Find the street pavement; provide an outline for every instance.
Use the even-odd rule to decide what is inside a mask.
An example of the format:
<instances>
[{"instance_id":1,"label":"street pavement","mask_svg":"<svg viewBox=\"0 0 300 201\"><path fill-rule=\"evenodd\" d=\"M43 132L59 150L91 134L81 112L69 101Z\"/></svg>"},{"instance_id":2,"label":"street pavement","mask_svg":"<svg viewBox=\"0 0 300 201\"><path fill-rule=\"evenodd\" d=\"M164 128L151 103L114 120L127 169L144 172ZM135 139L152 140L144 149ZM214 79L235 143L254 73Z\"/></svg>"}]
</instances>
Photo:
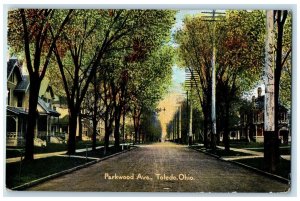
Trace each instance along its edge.
<instances>
[{"instance_id":1,"label":"street pavement","mask_svg":"<svg viewBox=\"0 0 300 201\"><path fill-rule=\"evenodd\" d=\"M80 170L71 173L42 183L27 190L32 191L54 191L107 192L255 192L285 192L289 191L289 185L285 184L266 176L260 174L228 162L219 160L215 158L188 148L185 146L167 142L165 143L158 143L150 145L145 145L131 151L116 156Z\"/></svg>"}]
</instances>

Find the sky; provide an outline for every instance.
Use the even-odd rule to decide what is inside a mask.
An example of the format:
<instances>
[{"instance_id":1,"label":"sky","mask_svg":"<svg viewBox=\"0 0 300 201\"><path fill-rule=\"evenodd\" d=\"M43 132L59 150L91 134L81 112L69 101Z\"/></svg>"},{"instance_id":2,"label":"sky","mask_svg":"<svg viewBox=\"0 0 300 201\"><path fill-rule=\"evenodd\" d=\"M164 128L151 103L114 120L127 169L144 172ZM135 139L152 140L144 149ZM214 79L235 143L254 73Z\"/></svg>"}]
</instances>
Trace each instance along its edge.
<instances>
[{"instance_id":1,"label":"sky","mask_svg":"<svg viewBox=\"0 0 300 201\"><path fill-rule=\"evenodd\" d=\"M172 78L172 84L169 89L167 94L165 95L163 101L162 99L157 107L162 108L166 109L158 114L158 118L161 124L162 130L162 138L164 139L166 138L167 130L167 125L172 119L180 104L185 98L185 92L183 88L183 84L185 80L185 69L183 68L179 68L175 63L171 70L173 71ZM180 10L176 15L176 22L172 28L171 30L172 34L178 29L180 29L183 25L183 20L186 15L192 15L200 13L200 10ZM172 40L171 45L174 47L178 46L174 43L174 40Z\"/></svg>"},{"instance_id":2,"label":"sky","mask_svg":"<svg viewBox=\"0 0 300 201\"><path fill-rule=\"evenodd\" d=\"M184 93L183 85L185 78L185 71L182 67L181 70L176 64L171 68L173 69L172 80L172 84L169 91L171 92ZM172 28L171 30L172 34L175 33L176 30L180 29L183 25L183 20L186 15L193 15L201 13L202 10L180 10L176 15L176 22ZM176 46L176 43L175 45L174 41L172 45Z\"/></svg>"}]
</instances>

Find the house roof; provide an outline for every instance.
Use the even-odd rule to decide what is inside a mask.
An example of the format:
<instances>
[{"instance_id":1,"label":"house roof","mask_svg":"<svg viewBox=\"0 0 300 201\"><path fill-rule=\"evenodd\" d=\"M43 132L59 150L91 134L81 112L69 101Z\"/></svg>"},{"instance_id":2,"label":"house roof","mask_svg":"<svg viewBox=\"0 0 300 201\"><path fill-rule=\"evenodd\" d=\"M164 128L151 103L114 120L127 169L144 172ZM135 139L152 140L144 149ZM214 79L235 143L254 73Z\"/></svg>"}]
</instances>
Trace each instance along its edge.
<instances>
[{"instance_id":1,"label":"house roof","mask_svg":"<svg viewBox=\"0 0 300 201\"><path fill-rule=\"evenodd\" d=\"M50 82L48 78L46 76L42 81L40 86L39 95L40 97L44 95L46 92L49 85L49 81Z\"/></svg>"},{"instance_id":2,"label":"house roof","mask_svg":"<svg viewBox=\"0 0 300 201\"><path fill-rule=\"evenodd\" d=\"M263 95L264 96L260 96L255 99L255 107L262 110L264 109L264 100L265 96Z\"/></svg>"},{"instance_id":3,"label":"house roof","mask_svg":"<svg viewBox=\"0 0 300 201\"><path fill-rule=\"evenodd\" d=\"M17 92L24 92L24 93L28 90L30 83L29 77L28 75L24 75L22 81L18 83L14 91Z\"/></svg>"},{"instance_id":4,"label":"house roof","mask_svg":"<svg viewBox=\"0 0 300 201\"><path fill-rule=\"evenodd\" d=\"M17 59L15 58L11 58L7 63L7 79L9 79L9 78L13 73L14 70L17 69L17 75L20 77L18 78L22 78L22 76L21 72L19 68L19 64Z\"/></svg>"},{"instance_id":5,"label":"house roof","mask_svg":"<svg viewBox=\"0 0 300 201\"><path fill-rule=\"evenodd\" d=\"M38 99L38 103L46 112L48 114L52 116L56 116L56 117L60 116L60 113L59 113L51 108L50 108L48 103L47 103L42 99L39 97Z\"/></svg>"},{"instance_id":6,"label":"house roof","mask_svg":"<svg viewBox=\"0 0 300 201\"><path fill-rule=\"evenodd\" d=\"M264 110L264 103L265 95L264 95L257 97L255 100L255 107L261 110ZM279 103L279 111L286 112L288 111L288 109Z\"/></svg>"},{"instance_id":7,"label":"house roof","mask_svg":"<svg viewBox=\"0 0 300 201\"><path fill-rule=\"evenodd\" d=\"M7 105L7 109L6 107L7 111L8 111L18 115L20 114L24 114L27 115L28 113L25 109L21 108L14 107L8 106Z\"/></svg>"}]
</instances>

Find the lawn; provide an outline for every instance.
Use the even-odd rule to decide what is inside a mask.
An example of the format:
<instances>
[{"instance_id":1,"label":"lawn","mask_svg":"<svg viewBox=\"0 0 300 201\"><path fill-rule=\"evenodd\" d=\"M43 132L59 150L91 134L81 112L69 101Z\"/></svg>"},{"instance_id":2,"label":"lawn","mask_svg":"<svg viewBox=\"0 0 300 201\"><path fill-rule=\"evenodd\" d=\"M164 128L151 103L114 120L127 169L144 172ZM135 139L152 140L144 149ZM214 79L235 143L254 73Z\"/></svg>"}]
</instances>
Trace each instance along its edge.
<instances>
[{"instance_id":1,"label":"lawn","mask_svg":"<svg viewBox=\"0 0 300 201\"><path fill-rule=\"evenodd\" d=\"M291 153L291 148L289 147L280 147L280 155L290 155ZM247 150L251 150L260 152L264 152L264 148L263 147L261 148L247 148Z\"/></svg>"},{"instance_id":2,"label":"lawn","mask_svg":"<svg viewBox=\"0 0 300 201\"><path fill-rule=\"evenodd\" d=\"M94 151L92 150L87 152L83 152L77 153L74 155L81 156L85 156L95 158L103 158L103 157L111 155L121 151L123 150L119 149L121 150L117 150L113 147L110 147L108 151L104 154L104 148L101 148ZM126 145L125 147L124 145L124 150L127 149ZM129 148L130 150L130 147Z\"/></svg>"},{"instance_id":3,"label":"lawn","mask_svg":"<svg viewBox=\"0 0 300 201\"><path fill-rule=\"evenodd\" d=\"M49 153L54 152L65 151L67 150L67 146L68 145L64 144L48 143L46 147L34 147L34 153ZM24 152L24 148L20 147L16 147L15 149L11 148L7 149L6 152L6 158L21 157L22 152Z\"/></svg>"},{"instance_id":4,"label":"lawn","mask_svg":"<svg viewBox=\"0 0 300 201\"><path fill-rule=\"evenodd\" d=\"M41 153L49 153L54 152L67 151L67 144L48 143L46 147L35 147L34 149L34 153L38 154ZM8 147L8 149L6 149L6 158L8 158L21 157L22 151L25 148L21 147ZM79 149L86 148L86 146L91 147L92 145L91 141L78 141L76 144L76 149ZM105 143L97 141L96 146L101 146Z\"/></svg>"},{"instance_id":5,"label":"lawn","mask_svg":"<svg viewBox=\"0 0 300 201\"><path fill-rule=\"evenodd\" d=\"M264 146L264 144L260 142L236 142L234 141L230 143L230 147L237 148L263 148Z\"/></svg>"},{"instance_id":6,"label":"lawn","mask_svg":"<svg viewBox=\"0 0 300 201\"><path fill-rule=\"evenodd\" d=\"M23 161L20 167L20 162L10 163L6 164L6 188L12 188L31 181L59 172L65 170L78 166L87 162L86 159L55 156L41 159L37 159L32 162L27 162ZM87 160L90 161L92 160Z\"/></svg>"},{"instance_id":7,"label":"lawn","mask_svg":"<svg viewBox=\"0 0 300 201\"><path fill-rule=\"evenodd\" d=\"M289 175L291 171L291 164L290 160L280 159L280 163L278 168L277 170L274 174L281 176L285 178L289 179ZM241 159L233 160L244 164L265 171L264 168L264 163L263 158L252 158L248 159ZM247 143L249 144L243 143L237 143L233 144L236 146L232 146L230 147L241 148L247 148L247 150L250 150L262 152L264 151L263 143L256 143L252 142L254 143ZM221 157L228 156L246 156L251 154L249 154L243 153L230 150L231 151L227 152L226 153L224 149L217 149L215 153L211 150L207 150L207 152L212 153ZM283 155L289 155L291 152L291 148L288 146L284 146L280 147L280 154Z\"/></svg>"},{"instance_id":8,"label":"lawn","mask_svg":"<svg viewBox=\"0 0 300 201\"><path fill-rule=\"evenodd\" d=\"M249 154L241 152L231 150L228 152L227 152L223 149L219 149L218 147L215 151L211 150L207 150L206 152L217 155L221 157L228 156L248 156L252 154Z\"/></svg>"},{"instance_id":9,"label":"lawn","mask_svg":"<svg viewBox=\"0 0 300 201\"><path fill-rule=\"evenodd\" d=\"M241 152L230 150L229 152L225 152L225 150L223 149L218 148L214 151L210 149L207 149L205 150L204 146L197 145L193 145L192 148L197 149L203 149L207 152L221 157L228 156L248 156L252 154L249 154Z\"/></svg>"},{"instance_id":10,"label":"lawn","mask_svg":"<svg viewBox=\"0 0 300 201\"><path fill-rule=\"evenodd\" d=\"M290 180L289 175L291 171L291 163L289 160L281 159L280 158L280 163L278 168L275 174L283 177ZM252 158L250 159L244 159L234 160L236 161L250 166L265 171L264 168L264 159L262 158Z\"/></svg>"}]
</instances>

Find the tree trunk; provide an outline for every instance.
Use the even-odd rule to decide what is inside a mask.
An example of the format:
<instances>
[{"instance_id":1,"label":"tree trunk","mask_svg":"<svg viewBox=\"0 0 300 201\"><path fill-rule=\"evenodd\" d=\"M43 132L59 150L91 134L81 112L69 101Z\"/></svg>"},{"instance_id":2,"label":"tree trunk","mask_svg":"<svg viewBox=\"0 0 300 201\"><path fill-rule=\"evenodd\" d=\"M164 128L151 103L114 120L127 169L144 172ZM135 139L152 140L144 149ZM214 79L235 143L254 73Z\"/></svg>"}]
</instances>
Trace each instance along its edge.
<instances>
[{"instance_id":1,"label":"tree trunk","mask_svg":"<svg viewBox=\"0 0 300 201\"><path fill-rule=\"evenodd\" d=\"M82 117L81 112L79 112L78 117L78 122L79 126L78 124L79 128L78 139L80 141L82 141L82 132L83 128L82 121Z\"/></svg>"},{"instance_id":2,"label":"tree trunk","mask_svg":"<svg viewBox=\"0 0 300 201\"><path fill-rule=\"evenodd\" d=\"M134 109L133 116L134 130L134 143L137 143L138 137L138 121L137 117L138 119L136 109Z\"/></svg>"},{"instance_id":3,"label":"tree trunk","mask_svg":"<svg viewBox=\"0 0 300 201\"><path fill-rule=\"evenodd\" d=\"M70 108L69 117L69 134L68 145L68 149L67 154L71 155L74 154L75 154L76 148L76 136L77 120L77 114L76 110L73 109L73 112Z\"/></svg>"},{"instance_id":4,"label":"tree trunk","mask_svg":"<svg viewBox=\"0 0 300 201\"><path fill-rule=\"evenodd\" d=\"M109 149L109 137L111 132L109 127L105 127L105 135L104 142L104 146L105 152L104 150L105 154L106 154Z\"/></svg>"},{"instance_id":5,"label":"tree trunk","mask_svg":"<svg viewBox=\"0 0 300 201\"><path fill-rule=\"evenodd\" d=\"M139 131L138 133L138 143L142 142L141 141L141 136L139 135L141 135Z\"/></svg>"},{"instance_id":6,"label":"tree trunk","mask_svg":"<svg viewBox=\"0 0 300 201\"><path fill-rule=\"evenodd\" d=\"M109 137L111 133L111 127L109 117L109 109L106 109L105 114L105 130L104 145L104 149L105 155L106 153L109 149Z\"/></svg>"},{"instance_id":7,"label":"tree trunk","mask_svg":"<svg viewBox=\"0 0 300 201\"><path fill-rule=\"evenodd\" d=\"M98 124L97 119L94 114L93 118L92 123L93 121L93 126L92 141L92 149L93 151L96 150L96 143L97 129L97 122Z\"/></svg>"},{"instance_id":8,"label":"tree trunk","mask_svg":"<svg viewBox=\"0 0 300 201\"><path fill-rule=\"evenodd\" d=\"M227 152L231 151L230 150L229 139L229 117L230 119L229 114L229 109L230 105L229 100L226 100L225 107L225 119L224 130L223 141L226 153Z\"/></svg>"},{"instance_id":9,"label":"tree trunk","mask_svg":"<svg viewBox=\"0 0 300 201\"><path fill-rule=\"evenodd\" d=\"M106 154L109 149L109 142L110 130L107 126L105 129L104 147L104 154Z\"/></svg>"},{"instance_id":10,"label":"tree trunk","mask_svg":"<svg viewBox=\"0 0 300 201\"><path fill-rule=\"evenodd\" d=\"M210 126L210 122L211 108L209 103L211 102L211 93L210 87L207 92L204 94L206 97L203 102L202 107L203 114L204 118L204 144L205 148L208 148L210 144L208 138L209 130Z\"/></svg>"},{"instance_id":11,"label":"tree trunk","mask_svg":"<svg viewBox=\"0 0 300 201\"><path fill-rule=\"evenodd\" d=\"M93 116L92 121L93 125L92 142L92 150L96 150L96 144L97 128L97 123L98 125L97 117L98 109L97 104L99 100L97 99L99 98L97 88L98 84L97 86L97 71L94 76L93 85L94 96L93 107Z\"/></svg>"},{"instance_id":12,"label":"tree trunk","mask_svg":"<svg viewBox=\"0 0 300 201\"><path fill-rule=\"evenodd\" d=\"M136 121L137 120L134 120L135 124L134 122L134 130L135 134L134 138L135 136L134 142L137 143L139 133L138 132L138 127Z\"/></svg>"},{"instance_id":13,"label":"tree trunk","mask_svg":"<svg viewBox=\"0 0 300 201\"><path fill-rule=\"evenodd\" d=\"M25 139L26 140L25 145L25 160L30 161L34 159L34 132L36 124L37 114L37 107L40 84L40 82L38 76L39 75L35 73L30 76L30 82L29 109L27 121L27 129Z\"/></svg>"},{"instance_id":14,"label":"tree trunk","mask_svg":"<svg viewBox=\"0 0 300 201\"><path fill-rule=\"evenodd\" d=\"M203 132L204 137L204 141L203 144L204 142L204 147L207 148L208 148L208 138L207 140L208 132L208 120L205 114L204 117L204 126L203 124L204 128L204 134Z\"/></svg>"},{"instance_id":15,"label":"tree trunk","mask_svg":"<svg viewBox=\"0 0 300 201\"><path fill-rule=\"evenodd\" d=\"M115 123L114 134L115 140L114 145L116 150L118 150L120 146L120 128L121 112L121 108L120 106L116 106L115 117Z\"/></svg>"}]
</instances>

